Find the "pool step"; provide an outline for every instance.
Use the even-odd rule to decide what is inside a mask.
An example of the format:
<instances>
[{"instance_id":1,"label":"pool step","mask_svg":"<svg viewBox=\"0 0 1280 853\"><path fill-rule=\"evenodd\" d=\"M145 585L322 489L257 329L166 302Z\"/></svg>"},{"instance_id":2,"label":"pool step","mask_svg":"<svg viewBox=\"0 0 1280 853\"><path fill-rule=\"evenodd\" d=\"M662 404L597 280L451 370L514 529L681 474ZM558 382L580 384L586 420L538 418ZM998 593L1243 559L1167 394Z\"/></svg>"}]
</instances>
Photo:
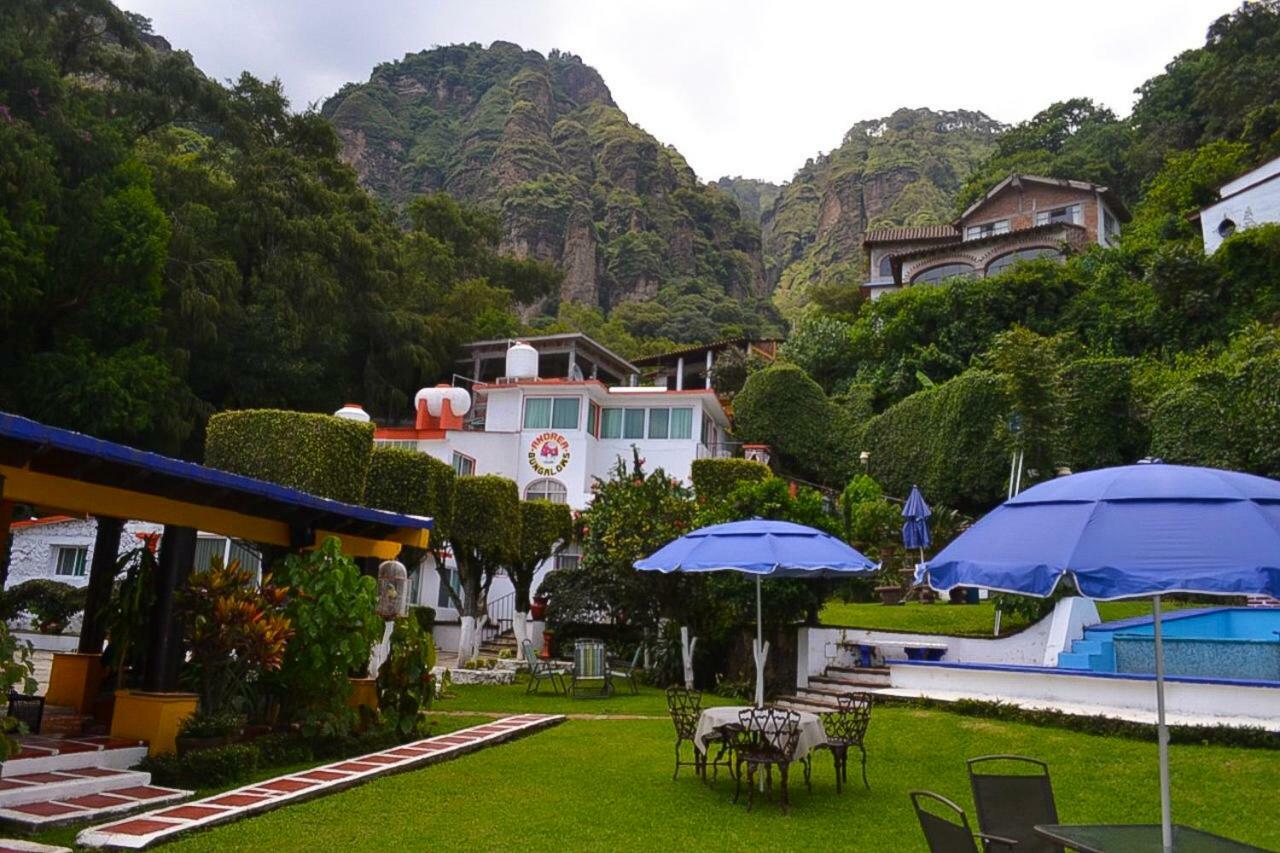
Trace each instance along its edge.
<instances>
[{"instance_id":1,"label":"pool step","mask_svg":"<svg viewBox=\"0 0 1280 853\"><path fill-rule=\"evenodd\" d=\"M1073 641L1069 652L1060 652L1057 663L1057 668L1088 670L1100 672L1115 671L1115 657L1114 644L1108 639L1091 638L1087 631L1085 637Z\"/></svg>"}]
</instances>

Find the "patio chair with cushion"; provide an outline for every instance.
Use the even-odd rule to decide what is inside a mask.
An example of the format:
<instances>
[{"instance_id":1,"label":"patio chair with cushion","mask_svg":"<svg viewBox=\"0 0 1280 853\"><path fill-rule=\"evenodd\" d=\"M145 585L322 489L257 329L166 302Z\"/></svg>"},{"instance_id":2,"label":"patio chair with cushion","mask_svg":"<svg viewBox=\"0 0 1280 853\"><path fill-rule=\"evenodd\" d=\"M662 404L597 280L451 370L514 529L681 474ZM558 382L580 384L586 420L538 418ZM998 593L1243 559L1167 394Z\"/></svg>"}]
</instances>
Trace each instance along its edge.
<instances>
[{"instance_id":1,"label":"patio chair with cushion","mask_svg":"<svg viewBox=\"0 0 1280 853\"><path fill-rule=\"evenodd\" d=\"M847 782L847 762L848 752L851 747L856 747L860 750L863 782L869 791L869 783L866 770L867 754L864 743L865 734L869 724L872 699L870 693L861 692L837 697L838 709L833 712L825 712L820 715L827 739L816 748L831 750L834 760L837 791L841 793L843 784ZM811 756L806 756L805 773L808 784L812 763Z\"/></svg>"},{"instance_id":2,"label":"patio chair with cushion","mask_svg":"<svg viewBox=\"0 0 1280 853\"><path fill-rule=\"evenodd\" d=\"M1036 759L1014 755L991 755L968 759L967 764L979 827L982 832L1012 839L1017 842L1018 853L1062 853L1063 847L1035 833L1036 824L1058 824L1059 820L1047 764Z\"/></svg>"},{"instance_id":3,"label":"patio chair with cushion","mask_svg":"<svg viewBox=\"0 0 1280 853\"><path fill-rule=\"evenodd\" d=\"M526 639L522 641L522 650L529 669L530 678L526 689L526 693L537 692L543 680L549 681L555 693L560 696L565 693L564 675L565 671L561 666L550 661L544 661L539 659L533 647L532 642Z\"/></svg>"},{"instance_id":4,"label":"patio chair with cushion","mask_svg":"<svg viewBox=\"0 0 1280 853\"><path fill-rule=\"evenodd\" d=\"M612 674L608 665L605 643L599 640L581 639L575 641L573 665L570 674L569 692L572 698L579 698L579 684L599 682L599 687L589 693L596 698L607 698L613 694Z\"/></svg>"},{"instance_id":5,"label":"patio chair with cushion","mask_svg":"<svg viewBox=\"0 0 1280 853\"><path fill-rule=\"evenodd\" d=\"M701 692L673 686L666 690L668 709L676 732L674 781L678 776L678 772L681 766L694 766L696 775L703 776L704 754L697 749L695 737L701 711ZM693 748L693 761L682 761L681 747L687 741Z\"/></svg>"},{"instance_id":6,"label":"patio chair with cushion","mask_svg":"<svg viewBox=\"0 0 1280 853\"><path fill-rule=\"evenodd\" d=\"M26 695L11 690L8 699L7 715L16 719L25 724L28 734L39 734L41 727L45 700L44 696Z\"/></svg>"},{"instance_id":7,"label":"patio chair with cushion","mask_svg":"<svg viewBox=\"0 0 1280 853\"><path fill-rule=\"evenodd\" d=\"M738 801L742 783L742 765L746 764L749 799L746 807L751 808L756 787L755 775L761 768L765 771L766 787L771 790L773 768L777 766L779 774L781 810L785 813L789 804L788 789L788 772L800 737L800 717L797 712L785 709L764 707L744 709L739 714L740 731L735 744L735 788L734 803Z\"/></svg>"},{"instance_id":8,"label":"patio chair with cushion","mask_svg":"<svg viewBox=\"0 0 1280 853\"><path fill-rule=\"evenodd\" d=\"M917 790L909 794L920 825L931 853L979 853L978 846L963 809L950 800L933 792ZM984 835L979 832L978 837L982 842L987 853L1009 853L1014 850L1016 842L1011 839Z\"/></svg>"},{"instance_id":9,"label":"patio chair with cushion","mask_svg":"<svg viewBox=\"0 0 1280 853\"><path fill-rule=\"evenodd\" d=\"M610 674L613 679L621 680L629 685L633 694L638 694L638 673L640 669L640 662L644 646L639 644L629 662L624 659L610 659L609 664Z\"/></svg>"}]
</instances>

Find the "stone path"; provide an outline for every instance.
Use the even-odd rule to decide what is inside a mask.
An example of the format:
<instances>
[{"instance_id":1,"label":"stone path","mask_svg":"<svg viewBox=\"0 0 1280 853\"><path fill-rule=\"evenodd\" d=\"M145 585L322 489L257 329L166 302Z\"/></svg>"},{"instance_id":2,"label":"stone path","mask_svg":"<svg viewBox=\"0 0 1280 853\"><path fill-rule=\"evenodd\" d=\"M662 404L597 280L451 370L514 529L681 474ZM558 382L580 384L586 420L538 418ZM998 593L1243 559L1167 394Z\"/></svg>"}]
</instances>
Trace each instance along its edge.
<instances>
[{"instance_id":1,"label":"stone path","mask_svg":"<svg viewBox=\"0 0 1280 853\"><path fill-rule=\"evenodd\" d=\"M168 808L149 811L124 820L86 829L77 836L77 844L86 847L141 849L189 831L237 820L291 803L337 792L382 776L422 767L501 743L564 722L564 715L521 714L370 754L259 782L199 800Z\"/></svg>"}]
</instances>

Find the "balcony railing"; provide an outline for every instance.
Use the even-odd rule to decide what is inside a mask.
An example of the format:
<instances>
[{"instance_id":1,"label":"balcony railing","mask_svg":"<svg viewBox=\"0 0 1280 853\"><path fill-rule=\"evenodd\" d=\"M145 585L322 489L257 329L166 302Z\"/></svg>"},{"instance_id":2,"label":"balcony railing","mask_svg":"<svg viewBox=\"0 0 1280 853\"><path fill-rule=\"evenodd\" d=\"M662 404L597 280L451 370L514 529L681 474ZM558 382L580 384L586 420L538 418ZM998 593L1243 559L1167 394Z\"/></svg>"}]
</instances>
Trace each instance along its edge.
<instances>
[{"instance_id":1,"label":"balcony railing","mask_svg":"<svg viewBox=\"0 0 1280 853\"><path fill-rule=\"evenodd\" d=\"M742 444L738 442L720 442L718 443L706 444L700 443L697 447L697 458L701 459L708 458L733 458L741 455Z\"/></svg>"}]
</instances>

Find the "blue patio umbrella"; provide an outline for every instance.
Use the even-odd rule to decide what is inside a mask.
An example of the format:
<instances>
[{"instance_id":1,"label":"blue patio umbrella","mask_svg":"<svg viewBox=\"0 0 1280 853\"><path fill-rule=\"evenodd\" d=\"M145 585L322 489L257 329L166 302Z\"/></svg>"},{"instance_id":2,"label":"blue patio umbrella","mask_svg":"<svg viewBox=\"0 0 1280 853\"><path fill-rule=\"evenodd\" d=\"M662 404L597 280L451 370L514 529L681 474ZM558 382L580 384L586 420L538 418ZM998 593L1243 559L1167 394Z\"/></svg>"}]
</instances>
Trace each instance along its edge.
<instances>
[{"instance_id":1,"label":"blue patio umbrella","mask_svg":"<svg viewBox=\"0 0 1280 853\"><path fill-rule=\"evenodd\" d=\"M1165 723L1164 664L1161 625L1161 595L1175 591L1216 595L1261 594L1280 597L1280 482L1247 474L1215 469L1159 464L1140 464L1085 472L1039 484L1004 502L919 568L917 577L943 593L957 586L975 586L1042 597L1050 595L1063 578L1070 576L1082 594L1101 600L1153 596L1153 614L1163 839L1165 850L1172 850L1172 826L1168 779L1168 731Z\"/></svg>"},{"instance_id":2,"label":"blue patio umbrella","mask_svg":"<svg viewBox=\"0 0 1280 853\"><path fill-rule=\"evenodd\" d=\"M763 671L768 649L762 638L762 611L761 578L832 577L873 571L878 567L859 552L838 538L817 529L789 522L757 519L701 527L669 543L651 555L635 562L635 569L663 573L733 571L754 575L756 582L757 637L752 651L757 670L756 705L763 705Z\"/></svg>"},{"instance_id":3,"label":"blue patio umbrella","mask_svg":"<svg viewBox=\"0 0 1280 853\"><path fill-rule=\"evenodd\" d=\"M913 485L904 506L901 514L904 519L902 531L904 546L910 549L919 549L921 557L923 563L923 550L929 546L931 542L928 521L932 514L921 493L918 486Z\"/></svg>"}]
</instances>

